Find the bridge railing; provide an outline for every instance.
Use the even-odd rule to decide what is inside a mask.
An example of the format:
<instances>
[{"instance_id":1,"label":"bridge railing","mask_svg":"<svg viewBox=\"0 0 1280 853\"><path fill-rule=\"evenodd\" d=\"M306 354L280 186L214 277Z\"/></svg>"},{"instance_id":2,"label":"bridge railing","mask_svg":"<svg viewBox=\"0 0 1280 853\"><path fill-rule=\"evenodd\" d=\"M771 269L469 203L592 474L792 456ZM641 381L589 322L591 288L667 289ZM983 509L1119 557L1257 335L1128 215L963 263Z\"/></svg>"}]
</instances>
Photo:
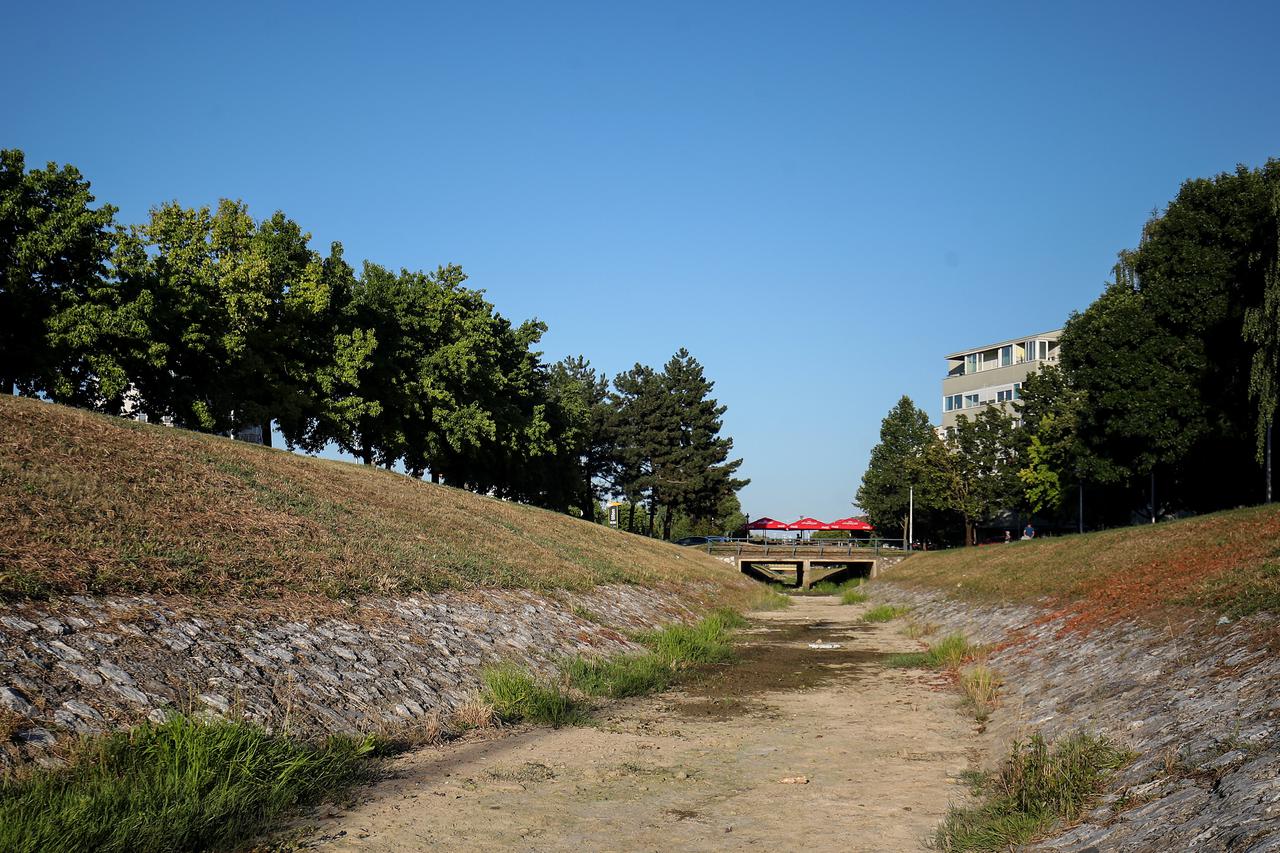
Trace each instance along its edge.
<instances>
[{"instance_id":1,"label":"bridge railing","mask_svg":"<svg viewBox=\"0 0 1280 853\"><path fill-rule=\"evenodd\" d=\"M778 557L832 557L845 555L856 558L867 558L880 556L884 554L905 554L904 540L875 538L870 540L850 539L777 540L763 539L727 539L709 542L703 548L710 554L719 556Z\"/></svg>"}]
</instances>

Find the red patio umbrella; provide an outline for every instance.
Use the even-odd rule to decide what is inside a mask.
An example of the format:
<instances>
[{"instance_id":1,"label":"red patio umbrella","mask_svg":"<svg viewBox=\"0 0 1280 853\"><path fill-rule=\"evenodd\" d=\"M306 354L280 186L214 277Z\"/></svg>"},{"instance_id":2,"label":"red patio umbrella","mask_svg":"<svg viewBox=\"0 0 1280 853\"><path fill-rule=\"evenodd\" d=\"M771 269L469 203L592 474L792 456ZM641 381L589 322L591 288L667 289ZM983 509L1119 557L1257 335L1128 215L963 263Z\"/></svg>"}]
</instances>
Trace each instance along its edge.
<instances>
[{"instance_id":1,"label":"red patio umbrella","mask_svg":"<svg viewBox=\"0 0 1280 853\"><path fill-rule=\"evenodd\" d=\"M789 525L787 529L794 530L811 531L832 529L829 524L810 517L804 517Z\"/></svg>"},{"instance_id":2,"label":"red patio umbrella","mask_svg":"<svg viewBox=\"0 0 1280 853\"><path fill-rule=\"evenodd\" d=\"M789 525L768 517L762 517L747 525L747 530L787 530Z\"/></svg>"},{"instance_id":3,"label":"red patio umbrella","mask_svg":"<svg viewBox=\"0 0 1280 853\"><path fill-rule=\"evenodd\" d=\"M828 529L851 531L874 531L874 527L865 521L855 517L848 517L831 522Z\"/></svg>"}]
</instances>

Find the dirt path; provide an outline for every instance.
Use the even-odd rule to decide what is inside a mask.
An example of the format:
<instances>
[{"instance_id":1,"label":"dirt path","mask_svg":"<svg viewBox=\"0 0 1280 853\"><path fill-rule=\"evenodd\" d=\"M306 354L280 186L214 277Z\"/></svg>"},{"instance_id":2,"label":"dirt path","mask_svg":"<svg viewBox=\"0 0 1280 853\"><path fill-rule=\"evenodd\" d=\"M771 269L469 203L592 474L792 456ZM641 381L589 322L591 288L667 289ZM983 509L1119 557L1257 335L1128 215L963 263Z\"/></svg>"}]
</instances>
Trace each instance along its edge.
<instances>
[{"instance_id":1,"label":"dirt path","mask_svg":"<svg viewBox=\"0 0 1280 853\"><path fill-rule=\"evenodd\" d=\"M742 661L684 691L611 706L594 727L526 730L416 752L396 759L391 776L366 791L368 798L344 813L323 818L307 846L327 851L404 851L438 849L469 851L631 851L716 850L897 851L920 849L961 787L956 781L977 742L972 721L959 712L955 695L930 676L882 667L880 656L919 647L899 633L900 623L870 626L856 621L866 606L840 606L835 598L801 598L787 611L752 615L753 627L742 633ZM838 650L811 650L807 645L819 639L842 644ZM808 784L782 782L804 776Z\"/></svg>"}]
</instances>

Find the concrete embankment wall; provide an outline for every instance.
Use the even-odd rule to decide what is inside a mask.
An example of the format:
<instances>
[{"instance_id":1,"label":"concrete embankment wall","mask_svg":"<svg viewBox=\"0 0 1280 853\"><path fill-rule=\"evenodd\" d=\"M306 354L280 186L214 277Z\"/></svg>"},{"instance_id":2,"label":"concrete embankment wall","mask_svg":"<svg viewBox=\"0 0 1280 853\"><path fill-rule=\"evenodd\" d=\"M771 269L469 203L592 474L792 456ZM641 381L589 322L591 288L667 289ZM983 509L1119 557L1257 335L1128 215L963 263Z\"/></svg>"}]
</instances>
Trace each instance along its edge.
<instances>
[{"instance_id":1,"label":"concrete embankment wall","mask_svg":"<svg viewBox=\"0 0 1280 853\"><path fill-rule=\"evenodd\" d=\"M306 736L340 732L394 731L437 710L448 712L476 694L483 666L508 659L548 672L560 658L580 652L607 653L633 648L622 632L693 618L688 596L630 586L609 586L587 592L543 594L521 591L482 591L396 599L372 599L345 606L334 602L214 602L132 596L70 597L49 602L8 605L0 612L0 710L8 709L7 740L0 738L0 770L32 760L45 761L60 738L126 727L147 717L162 718L166 710L205 711L241 718Z\"/></svg>"},{"instance_id":2,"label":"concrete embankment wall","mask_svg":"<svg viewBox=\"0 0 1280 853\"><path fill-rule=\"evenodd\" d=\"M1052 740L1077 730L1104 734L1136 751L1137 759L1118 775L1101 805L1078 824L1035 848L1058 851L1280 851L1280 655L1280 620L1266 615L1220 625L1215 616L1188 617L1163 625L1132 621L1080 633L1064 631L1065 619L1036 608L980 606L894 585L891 578L870 587L879 600L912 606L912 618L940 625L940 634L957 630L975 641L1000 645L988 663L1004 677L1001 702L986 731L991 766L1006 753L1012 741L1038 730Z\"/></svg>"}]
</instances>

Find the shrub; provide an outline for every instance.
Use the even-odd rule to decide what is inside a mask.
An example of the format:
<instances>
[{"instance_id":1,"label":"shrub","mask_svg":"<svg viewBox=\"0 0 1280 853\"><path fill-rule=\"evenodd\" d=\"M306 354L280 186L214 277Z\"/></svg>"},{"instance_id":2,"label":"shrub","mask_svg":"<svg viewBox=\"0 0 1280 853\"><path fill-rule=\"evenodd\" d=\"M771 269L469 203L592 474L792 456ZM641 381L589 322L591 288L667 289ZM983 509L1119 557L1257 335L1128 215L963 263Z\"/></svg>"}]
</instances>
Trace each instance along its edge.
<instances>
[{"instance_id":1,"label":"shrub","mask_svg":"<svg viewBox=\"0 0 1280 853\"><path fill-rule=\"evenodd\" d=\"M960 686L968 701L972 706L976 719L980 722L985 722L994 708L998 692L1002 682L998 674L983 664L976 664L960 673Z\"/></svg>"},{"instance_id":2,"label":"shrub","mask_svg":"<svg viewBox=\"0 0 1280 853\"><path fill-rule=\"evenodd\" d=\"M199 720L174 714L161 724L145 723L134 730L83 743L63 768L37 770L26 777L0 779L0 849L14 853L57 851L164 851L235 847L276 824L284 812L345 790L367 774L367 760L378 748L374 739L334 736L319 744L305 744L241 722Z\"/></svg>"},{"instance_id":3,"label":"shrub","mask_svg":"<svg viewBox=\"0 0 1280 853\"><path fill-rule=\"evenodd\" d=\"M998 772L982 777L975 786L975 793L985 797L978 806L951 809L936 836L937 847L945 851L1000 851L1027 843L1058 820L1071 821L1077 819L1102 791L1108 775L1130 761L1134 754L1118 747L1104 737L1076 733L1060 741L1051 748L1038 732L1025 742L1016 742Z\"/></svg>"}]
</instances>

